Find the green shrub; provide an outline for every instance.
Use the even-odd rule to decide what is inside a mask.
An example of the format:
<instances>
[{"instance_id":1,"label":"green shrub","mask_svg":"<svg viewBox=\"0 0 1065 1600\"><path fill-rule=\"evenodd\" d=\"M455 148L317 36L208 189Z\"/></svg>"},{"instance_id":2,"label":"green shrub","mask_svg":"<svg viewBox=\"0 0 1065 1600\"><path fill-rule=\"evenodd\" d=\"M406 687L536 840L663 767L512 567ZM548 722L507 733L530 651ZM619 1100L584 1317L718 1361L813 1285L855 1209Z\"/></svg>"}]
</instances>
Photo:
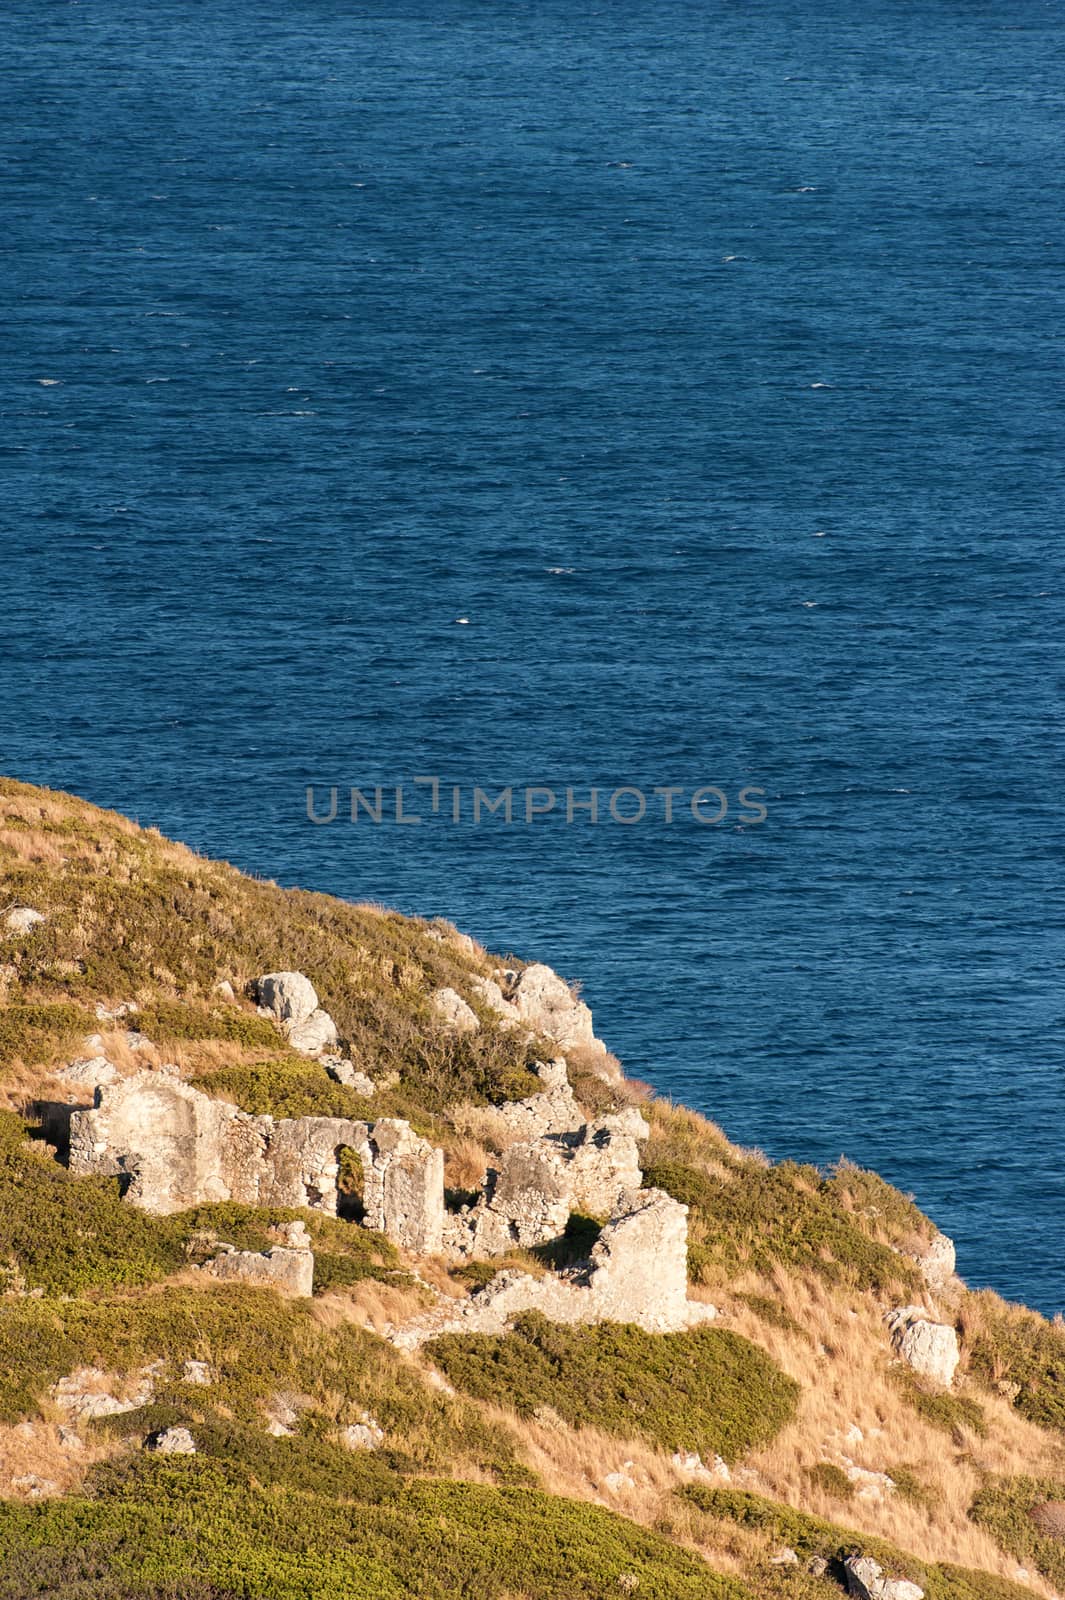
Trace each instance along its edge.
<instances>
[{"instance_id":1,"label":"green shrub","mask_svg":"<svg viewBox=\"0 0 1065 1600\"><path fill-rule=\"evenodd\" d=\"M1025 1565L1032 1565L1057 1588L1065 1588L1065 1542L1040 1531L1031 1515L1034 1508L1048 1501L1065 1501L1065 1482L1017 1477L993 1479L977 1494L969 1513L972 1520L989 1531L1003 1548Z\"/></svg>"},{"instance_id":2,"label":"green shrub","mask_svg":"<svg viewBox=\"0 0 1065 1600\"><path fill-rule=\"evenodd\" d=\"M854 1494L854 1486L844 1470L836 1464L825 1461L821 1461L805 1469L805 1476L813 1486L830 1496L839 1499L851 1499Z\"/></svg>"},{"instance_id":3,"label":"green shrub","mask_svg":"<svg viewBox=\"0 0 1065 1600\"><path fill-rule=\"evenodd\" d=\"M877 1173L859 1167L842 1157L826 1186L826 1193L848 1213L870 1236L886 1238L896 1248L907 1248L931 1239L936 1231L935 1226L919 1209L911 1196L901 1193Z\"/></svg>"},{"instance_id":4,"label":"green shrub","mask_svg":"<svg viewBox=\"0 0 1065 1600\"><path fill-rule=\"evenodd\" d=\"M993 1387L1011 1386L1016 1409L1036 1425L1065 1433L1065 1330L1024 1307L1009 1306L987 1293L970 1296L962 1305L962 1340L968 1354L969 1371Z\"/></svg>"},{"instance_id":5,"label":"green shrub","mask_svg":"<svg viewBox=\"0 0 1065 1600\"><path fill-rule=\"evenodd\" d=\"M816 1169L786 1161L766 1168L754 1163L722 1162L713 1176L695 1167L667 1161L648 1166L644 1176L644 1187L660 1187L691 1208L693 1215L690 1267L700 1282L719 1282L744 1269L770 1273L775 1264L815 1272L833 1282L847 1282L877 1291L917 1289L917 1271L890 1248L873 1239L841 1205L830 1181L823 1179Z\"/></svg>"},{"instance_id":6,"label":"green shrub","mask_svg":"<svg viewBox=\"0 0 1065 1600\"><path fill-rule=\"evenodd\" d=\"M762 1535L768 1543L792 1547L804 1562L817 1555L829 1562L828 1576L844 1582L843 1561L850 1555L865 1554L878 1561L890 1577L905 1577L923 1588L927 1600L1030 1600L1031 1590L983 1572L948 1565L923 1563L882 1539L846 1528L743 1491L692 1484L678 1490L678 1495L714 1521L735 1524Z\"/></svg>"},{"instance_id":7,"label":"green shrub","mask_svg":"<svg viewBox=\"0 0 1065 1600\"><path fill-rule=\"evenodd\" d=\"M272 1060L230 1065L194 1076L192 1085L213 1096L229 1098L242 1109L254 1115L269 1115L279 1118L298 1118L306 1116L333 1117L365 1121L373 1119L381 1113L352 1089L333 1080L319 1062L296 1056L280 1056Z\"/></svg>"},{"instance_id":8,"label":"green shrub","mask_svg":"<svg viewBox=\"0 0 1065 1600\"><path fill-rule=\"evenodd\" d=\"M0 1068L6 1068L19 1059L29 1065L41 1062L50 1066L66 1051L74 1052L80 1048L85 1036L95 1032L98 1026L94 1013L73 1003L0 1005Z\"/></svg>"},{"instance_id":9,"label":"green shrub","mask_svg":"<svg viewBox=\"0 0 1065 1600\"><path fill-rule=\"evenodd\" d=\"M809 1337L797 1320L777 1301L768 1296L752 1293L741 1293L735 1297L742 1303L748 1306L762 1322L786 1332Z\"/></svg>"},{"instance_id":10,"label":"green shrub","mask_svg":"<svg viewBox=\"0 0 1065 1600\"><path fill-rule=\"evenodd\" d=\"M45 1148L28 1145L22 1121L9 1112L0 1113L0 1266L12 1282L51 1293L75 1293L101 1286L145 1284L162 1278L183 1264L184 1248L178 1231L169 1219L154 1218L121 1201L117 1180L92 1177L74 1177L54 1160Z\"/></svg>"},{"instance_id":11,"label":"green shrub","mask_svg":"<svg viewBox=\"0 0 1065 1600\"><path fill-rule=\"evenodd\" d=\"M281 1042L279 1031L271 1020L231 1005L210 1007L174 1002L156 1001L142 1010L135 1019L138 1029L155 1042L219 1040L237 1043L252 1048L278 1048Z\"/></svg>"},{"instance_id":12,"label":"green shrub","mask_svg":"<svg viewBox=\"0 0 1065 1600\"><path fill-rule=\"evenodd\" d=\"M550 1405L576 1427L593 1426L623 1437L643 1436L665 1449L696 1451L730 1460L772 1438L795 1414L799 1389L763 1351L735 1334L705 1327L686 1333L654 1335L628 1324L605 1323L594 1327L565 1327L531 1311L516 1317L507 1335L446 1335L431 1342L427 1352L455 1385L479 1399L497 1402L502 1394L520 1414L529 1415L539 1406Z\"/></svg>"},{"instance_id":13,"label":"green shrub","mask_svg":"<svg viewBox=\"0 0 1065 1600\"><path fill-rule=\"evenodd\" d=\"M376 1417L406 1466L433 1472L468 1469L507 1481L525 1481L530 1475L517 1459L513 1439L466 1401L452 1399L427 1386L416 1369L382 1340L351 1323L324 1328L307 1302L283 1299L267 1288L205 1283L204 1288L168 1288L65 1301L14 1299L0 1302L0 1421L14 1421L35 1411L39 1399L57 1378L77 1367L95 1365L116 1373L131 1373L150 1361L163 1361L152 1404L178 1407L187 1417L220 1416L260 1430L270 1397L283 1391L310 1396L314 1413L323 1421L368 1410ZM187 1358L208 1362L213 1382L198 1389L183 1382L180 1369Z\"/></svg>"},{"instance_id":14,"label":"green shrub","mask_svg":"<svg viewBox=\"0 0 1065 1600\"><path fill-rule=\"evenodd\" d=\"M140 1456L120 1468L98 1471L92 1498L52 1502L29 1508L0 1505L0 1595L23 1600L30 1592L78 1594L80 1600L115 1600L115 1596L232 1594L284 1600L490 1600L521 1595L524 1600L615 1600L629 1592L645 1600L753 1600L739 1583L716 1575L697 1556L599 1507L572 1502L530 1489L502 1489L462 1483L398 1480L372 1461L341 1462L321 1446L256 1448L254 1473L243 1460L225 1463L210 1456L171 1459ZM299 1455L308 1487L293 1493L288 1469L275 1477L271 1457ZM333 1467L340 1475L342 1501L321 1492ZM32 1590L27 1576L44 1570L53 1588ZM226 1446L240 1457L241 1442L231 1439Z\"/></svg>"},{"instance_id":15,"label":"green shrub","mask_svg":"<svg viewBox=\"0 0 1065 1600\"><path fill-rule=\"evenodd\" d=\"M928 1511L933 1509L936 1503L936 1496L913 1468L903 1464L890 1466L888 1473L895 1485L895 1493L902 1501Z\"/></svg>"}]
</instances>

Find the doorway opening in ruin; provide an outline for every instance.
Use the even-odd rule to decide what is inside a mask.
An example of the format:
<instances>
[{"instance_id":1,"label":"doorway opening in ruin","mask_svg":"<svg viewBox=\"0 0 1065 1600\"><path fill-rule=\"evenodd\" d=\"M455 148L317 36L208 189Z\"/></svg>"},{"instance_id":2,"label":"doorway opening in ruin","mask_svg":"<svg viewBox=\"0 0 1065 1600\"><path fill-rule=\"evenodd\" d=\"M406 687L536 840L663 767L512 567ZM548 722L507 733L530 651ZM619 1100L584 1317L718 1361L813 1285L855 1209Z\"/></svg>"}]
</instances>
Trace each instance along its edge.
<instances>
[{"instance_id":1,"label":"doorway opening in ruin","mask_svg":"<svg viewBox=\"0 0 1065 1600\"><path fill-rule=\"evenodd\" d=\"M336 1152L338 1174L337 1179L337 1216L344 1220L361 1223L365 1217L364 1189L365 1173L363 1157L352 1146L340 1145Z\"/></svg>"}]
</instances>

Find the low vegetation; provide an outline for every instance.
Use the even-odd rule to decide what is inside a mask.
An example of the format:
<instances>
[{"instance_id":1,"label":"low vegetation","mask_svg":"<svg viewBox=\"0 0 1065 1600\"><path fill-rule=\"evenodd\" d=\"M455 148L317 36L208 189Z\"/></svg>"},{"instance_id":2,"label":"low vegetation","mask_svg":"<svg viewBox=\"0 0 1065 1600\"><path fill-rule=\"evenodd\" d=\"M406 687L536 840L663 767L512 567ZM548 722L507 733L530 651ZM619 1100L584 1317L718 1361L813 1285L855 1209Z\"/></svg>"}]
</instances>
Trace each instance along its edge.
<instances>
[{"instance_id":1,"label":"low vegetation","mask_svg":"<svg viewBox=\"0 0 1065 1600\"><path fill-rule=\"evenodd\" d=\"M550 1406L575 1427L588 1426L623 1437L642 1437L667 1450L695 1451L711 1461L715 1453L727 1461L772 1438L794 1415L799 1387L783 1374L765 1353L735 1334L710 1328L658 1336L629 1325L607 1324L589 1328L560 1326L531 1311L515 1318L509 1335L448 1335L431 1342L427 1352L455 1386L486 1402L502 1398L521 1415L532 1416L540 1406Z\"/></svg>"},{"instance_id":2,"label":"low vegetation","mask_svg":"<svg viewBox=\"0 0 1065 1600\"><path fill-rule=\"evenodd\" d=\"M1065 1325L1048 1322L1023 1306L1010 1306L991 1291L967 1295L962 1312L963 1340L967 1353L969 1370L986 1384L1009 1396L1022 1416L1042 1427L1065 1433Z\"/></svg>"},{"instance_id":3,"label":"low vegetation","mask_svg":"<svg viewBox=\"0 0 1065 1600\"><path fill-rule=\"evenodd\" d=\"M891 1543L739 1490L710 1487L696 1484L679 1491L680 1496L712 1523L736 1525L757 1535L767 1548L785 1546L795 1551L803 1565L818 1557L828 1563L826 1577L831 1587L815 1589L802 1585L787 1592L805 1595L839 1593L837 1585L845 1581L843 1563L849 1555L865 1554L879 1562L889 1576L906 1578L923 1588L927 1600L1031 1600L1031 1590L991 1574L941 1563L925 1563L895 1547Z\"/></svg>"},{"instance_id":4,"label":"low vegetation","mask_svg":"<svg viewBox=\"0 0 1065 1600\"><path fill-rule=\"evenodd\" d=\"M1065 1481L1020 1477L992 1479L978 1494L970 1510L972 1520L988 1530L1003 1548L1025 1565L1034 1567L1059 1589L1065 1588Z\"/></svg>"},{"instance_id":5,"label":"low vegetation","mask_svg":"<svg viewBox=\"0 0 1065 1600\"><path fill-rule=\"evenodd\" d=\"M269 1595L274 1600L452 1600L459 1594L470 1600L568 1600L575 1594L597 1600L635 1594L645 1600L754 1600L742 1584L717 1575L692 1553L601 1508L564 1500L532 1489L503 1489L469 1483L406 1480L374 1461L346 1462L340 1499L314 1491L321 1473L311 1470L310 1487L293 1488L240 1462L198 1457L135 1461L97 1474L90 1496L34 1508L0 1507L0 1596L21 1600L28 1594L75 1594L79 1600L192 1596L199 1600Z\"/></svg>"}]
</instances>

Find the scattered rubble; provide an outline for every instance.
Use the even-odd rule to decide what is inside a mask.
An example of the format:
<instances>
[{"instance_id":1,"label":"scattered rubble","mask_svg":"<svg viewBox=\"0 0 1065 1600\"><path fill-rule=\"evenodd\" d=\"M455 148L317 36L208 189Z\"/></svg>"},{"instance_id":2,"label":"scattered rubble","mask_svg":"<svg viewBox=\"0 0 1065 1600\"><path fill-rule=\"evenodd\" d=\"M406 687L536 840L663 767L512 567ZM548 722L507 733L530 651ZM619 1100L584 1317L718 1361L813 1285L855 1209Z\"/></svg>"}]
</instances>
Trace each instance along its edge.
<instances>
[{"instance_id":1,"label":"scattered rubble","mask_svg":"<svg viewBox=\"0 0 1065 1600\"><path fill-rule=\"evenodd\" d=\"M335 1081L353 1089L356 1093L365 1098L373 1096L377 1091L378 1084L363 1072L356 1068L350 1060L338 1055L325 1055L320 1058L329 1076Z\"/></svg>"},{"instance_id":2,"label":"scattered rubble","mask_svg":"<svg viewBox=\"0 0 1065 1600\"><path fill-rule=\"evenodd\" d=\"M731 1481L732 1474L727 1464L719 1455L715 1455L709 1468L704 1464L699 1453L676 1451L671 1458L671 1463L681 1476L696 1481L727 1483Z\"/></svg>"}]
</instances>

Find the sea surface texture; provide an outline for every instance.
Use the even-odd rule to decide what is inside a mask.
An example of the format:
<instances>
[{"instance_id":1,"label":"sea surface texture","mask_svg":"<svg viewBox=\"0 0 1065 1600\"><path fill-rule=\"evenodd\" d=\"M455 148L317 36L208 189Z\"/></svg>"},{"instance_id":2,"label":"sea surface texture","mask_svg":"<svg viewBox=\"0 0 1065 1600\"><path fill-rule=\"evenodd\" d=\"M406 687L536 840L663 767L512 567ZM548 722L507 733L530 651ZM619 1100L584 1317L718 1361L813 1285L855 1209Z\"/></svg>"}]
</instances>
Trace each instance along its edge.
<instances>
[{"instance_id":1,"label":"sea surface texture","mask_svg":"<svg viewBox=\"0 0 1065 1600\"><path fill-rule=\"evenodd\" d=\"M277 880L449 917L496 949L545 959L582 984L603 1035L631 1073L715 1117L736 1141L827 1166L843 1153L901 1185L957 1239L963 1275L1051 1312L1064 1308L1062 757L1065 12L1043 0L855 5L849 0L671 0L583 7L567 0L8 2L1 38L4 223L0 771L77 792ZM350 788L381 784L382 821L350 820ZM515 809L472 817L473 789L510 786ZM727 815L696 821L689 796L706 785L725 791ZM321 815L338 786L337 820L307 820L307 785ZM564 803L600 788L600 821ZM764 788L765 821L737 798L742 786Z\"/></svg>"}]
</instances>

